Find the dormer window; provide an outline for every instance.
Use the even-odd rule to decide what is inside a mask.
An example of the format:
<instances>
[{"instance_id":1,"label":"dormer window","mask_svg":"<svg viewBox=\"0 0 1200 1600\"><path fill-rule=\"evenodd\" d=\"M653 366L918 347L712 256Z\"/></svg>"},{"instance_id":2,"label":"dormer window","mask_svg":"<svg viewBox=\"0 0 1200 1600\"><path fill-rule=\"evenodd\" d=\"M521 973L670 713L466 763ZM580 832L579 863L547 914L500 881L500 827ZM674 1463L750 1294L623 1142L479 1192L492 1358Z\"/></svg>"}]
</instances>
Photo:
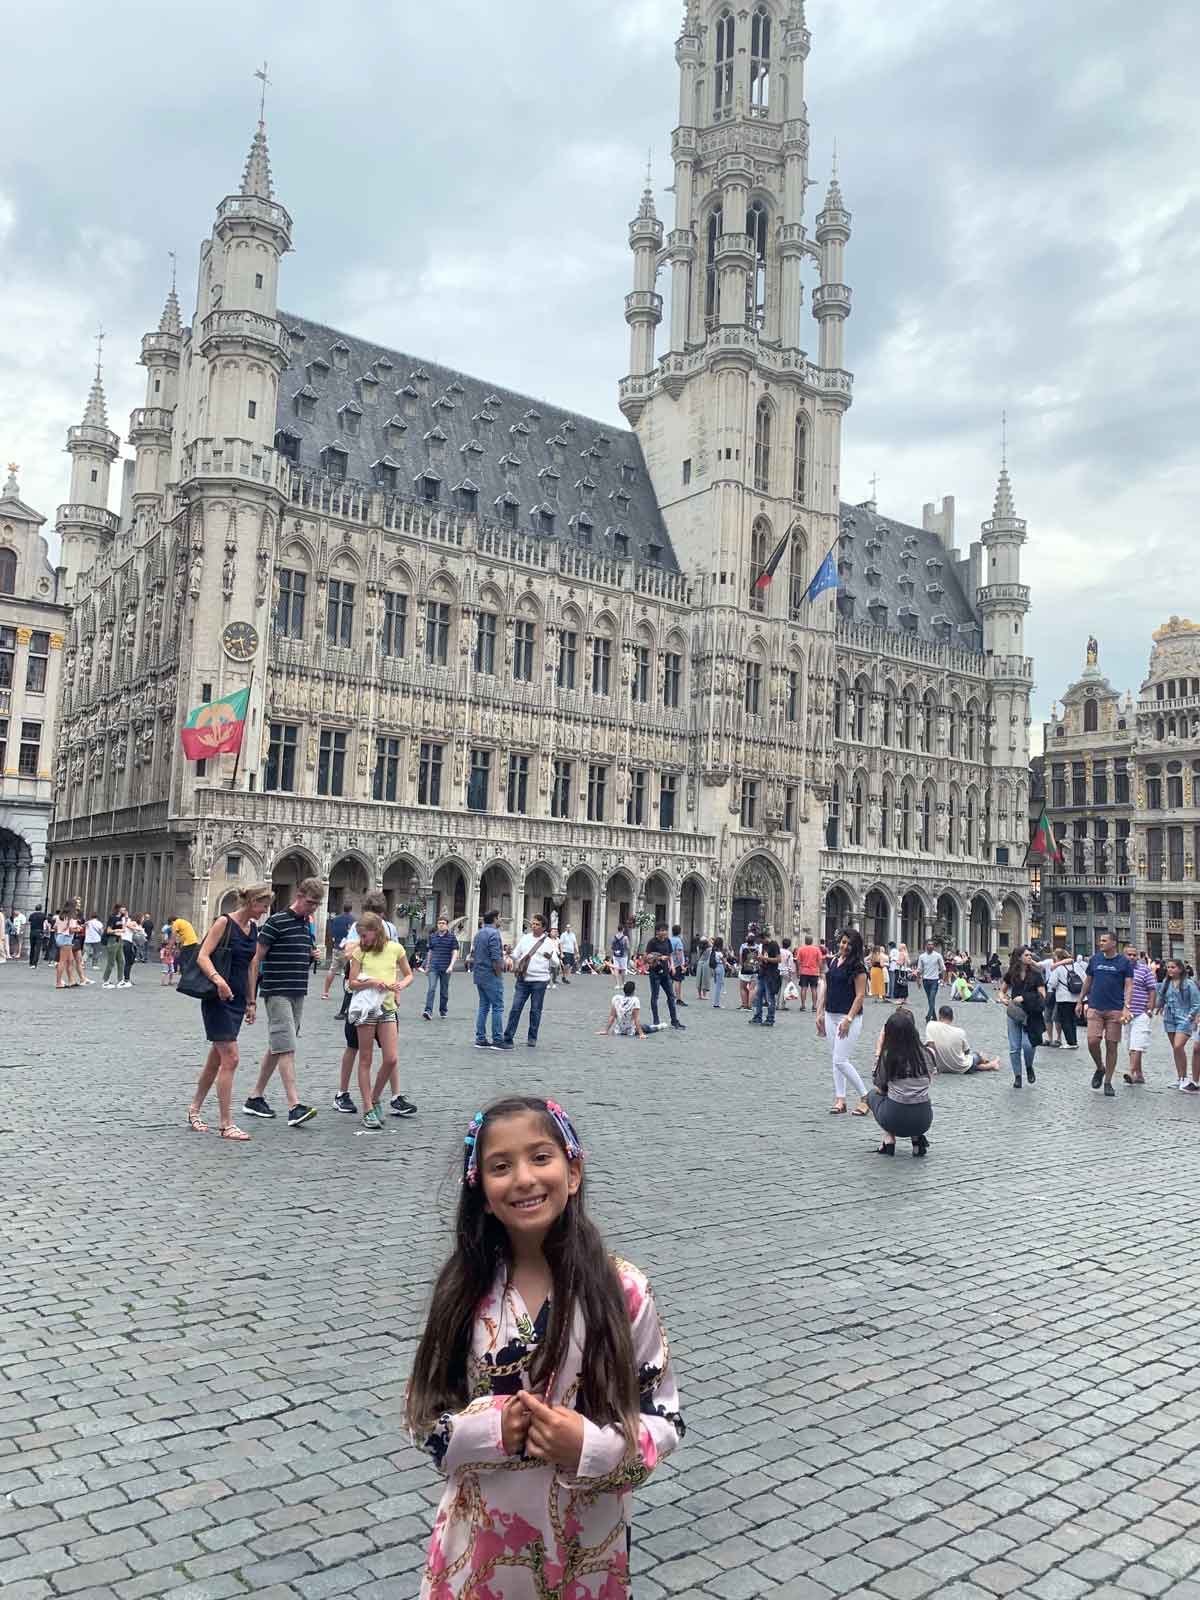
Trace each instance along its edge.
<instances>
[{"instance_id":1,"label":"dormer window","mask_svg":"<svg viewBox=\"0 0 1200 1600\"><path fill-rule=\"evenodd\" d=\"M535 409L531 408L525 411L524 416L525 420L536 423L541 420L541 414Z\"/></svg>"},{"instance_id":2,"label":"dormer window","mask_svg":"<svg viewBox=\"0 0 1200 1600\"><path fill-rule=\"evenodd\" d=\"M547 443L554 449L558 458L561 459L561 453L565 450L567 441L561 432L551 436Z\"/></svg>"},{"instance_id":3,"label":"dormer window","mask_svg":"<svg viewBox=\"0 0 1200 1600\"><path fill-rule=\"evenodd\" d=\"M927 558L925 563L927 571L934 575L940 574L943 564L939 558L935 557Z\"/></svg>"},{"instance_id":4,"label":"dormer window","mask_svg":"<svg viewBox=\"0 0 1200 1600\"><path fill-rule=\"evenodd\" d=\"M433 403L433 409L451 411L455 409L455 402L451 400L447 394L441 394Z\"/></svg>"},{"instance_id":5,"label":"dormer window","mask_svg":"<svg viewBox=\"0 0 1200 1600\"><path fill-rule=\"evenodd\" d=\"M300 435L288 429L278 431L275 437L275 449L282 456L294 462L298 462L300 454Z\"/></svg>"},{"instance_id":6,"label":"dormer window","mask_svg":"<svg viewBox=\"0 0 1200 1600\"><path fill-rule=\"evenodd\" d=\"M847 620L853 620L855 611L855 596L844 588L839 588L837 595L837 609L840 616Z\"/></svg>"},{"instance_id":7,"label":"dormer window","mask_svg":"<svg viewBox=\"0 0 1200 1600\"><path fill-rule=\"evenodd\" d=\"M519 509L519 502L512 495L504 494L495 503L495 508L498 516L502 523L511 528L516 528Z\"/></svg>"},{"instance_id":8,"label":"dormer window","mask_svg":"<svg viewBox=\"0 0 1200 1600\"><path fill-rule=\"evenodd\" d=\"M595 444L591 444L585 451L581 452L581 458L587 460L599 460L602 456L602 452L596 448Z\"/></svg>"},{"instance_id":9,"label":"dormer window","mask_svg":"<svg viewBox=\"0 0 1200 1600\"><path fill-rule=\"evenodd\" d=\"M945 592L943 585L939 582L934 582L926 585L925 588L926 595L933 599L939 599Z\"/></svg>"},{"instance_id":10,"label":"dormer window","mask_svg":"<svg viewBox=\"0 0 1200 1600\"><path fill-rule=\"evenodd\" d=\"M479 488L471 479L464 479L457 488L455 492L462 509L471 513L476 513L478 509Z\"/></svg>"},{"instance_id":11,"label":"dormer window","mask_svg":"<svg viewBox=\"0 0 1200 1600\"><path fill-rule=\"evenodd\" d=\"M610 530L612 536L615 554L623 557L628 555L629 547L629 540L627 532L620 524Z\"/></svg>"},{"instance_id":12,"label":"dormer window","mask_svg":"<svg viewBox=\"0 0 1200 1600\"><path fill-rule=\"evenodd\" d=\"M338 371L347 371L350 351L349 347L344 341L338 340L331 347L331 354L334 369Z\"/></svg>"},{"instance_id":13,"label":"dormer window","mask_svg":"<svg viewBox=\"0 0 1200 1600\"><path fill-rule=\"evenodd\" d=\"M538 476L540 482L546 495L551 499L558 499L559 473L552 467L540 469Z\"/></svg>"},{"instance_id":14,"label":"dormer window","mask_svg":"<svg viewBox=\"0 0 1200 1600\"><path fill-rule=\"evenodd\" d=\"M434 504L439 500L442 480L435 473L427 472L418 477L415 481L418 494L427 504Z\"/></svg>"},{"instance_id":15,"label":"dormer window","mask_svg":"<svg viewBox=\"0 0 1200 1600\"><path fill-rule=\"evenodd\" d=\"M306 365L310 382L317 382L330 372L330 363L320 356L316 356Z\"/></svg>"},{"instance_id":16,"label":"dormer window","mask_svg":"<svg viewBox=\"0 0 1200 1600\"><path fill-rule=\"evenodd\" d=\"M538 531L544 535L553 535L555 528L555 513L552 508L544 505L539 508L537 515L537 523Z\"/></svg>"},{"instance_id":17,"label":"dormer window","mask_svg":"<svg viewBox=\"0 0 1200 1600\"><path fill-rule=\"evenodd\" d=\"M494 394L489 394L484 400L483 404L486 409L496 412L500 409L502 403L499 397Z\"/></svg>"},{"instance_id":18,"label":"dormer window","mask_svg":"<svg viewBox=\"0 0 1200 1600\"><path fill-rule=\"evenodd\" d=\"M898 580L898 587L905 595L910 596L914 593L915 586L912 577L907 575L902 575Z\"/></svg>"},{"instance_id":19,"label":"dormer window","mask_svg":"<svg viewBox=\"0 0 1200 1600\"><path fill-rule=\"evenodd\" d=\"M397 447L403 444L403 437L407 429L407 424L398 414L394 414L385 424L388 447Z\"/></svg>"},{"instance_id":20,"label":"dormer window","mask_svg":"<svg viewBox=\"0 0 1200 1600\"><path fill-rule=\"evenodd\" d=\"M868 582L873 585L878 585L882 579L882 572L880 568L873 563L869 563L865 570L865 576Z\"/></svg>"},{"instance_id":21,"label":"dormer window","mask_svg":"<svg viewBox=\"0 0 1200 1600\"><path fill-rule=\"evenodd\" d=\"M897 620L900 627L910 632L916 633L918 618L918 613L911 607L903 606L898 609Z\"/></svg>"},{"instance_id":22,"label":"dormer window","mask_svg":"<svg viewBox=\"0 0 1200 1600\"><path fill-rule=\"evenodd\" d=\"M623 489L617 489L611 493L610 498L618 507L623 515L628 509L631 498L627 492Z\"/></svg>"},{"instance_id":23,"label":"dormer window","mask_svg":"<svg viewBox=\"0 0 1200 1600\"><path fill-rule=\"evenodd\" d=\"M466 392L464 387L458 380L454 380L447 386L447 393L456 396L461 396Z\"/></svg>"},{"instance_id":24,"label":"dormer window","mask_svg":"<svg viewBox=\"0 0 1200 1600\"><path fill-rule=\"evenodd\" d=\"M509 428L510 437L526 437L530 436L531 432L530 428L523 422L518 422Z\"/></svg>"},{"instance_id":25,"label":"dormer window","mask_svg":"<svg viewBox=\"0 0 1200 1600\"><path fill-rule=\"evenodd\" d=\"M423 437L426 445L435 448L447 443L447 436L439 425L435 425L435 427L425 433Z\"/></svg>"},{"instance_id":26,"label":"dormer window","mask_svg":"<svg viewBox=\"0 0 1200 1600\"><path fill-rule=\"evenodd\" d=\"M576 431L576 423L568 418L562 422L560 431L565 434L570 434Z\"/></svg>"},{"instance_id":27,"label":"dormer window","mask_svg":"<svg viewBox=\"0 0 1200 1600\"><path fill-rule=\"evenodd\" d=\"M294 347L299 348L306 342L307 336L301 328L297 327L288 328L289 338Z\"/></svg>"},{"instance_id":28,"label":"dormer window","mask_svg":"<svg viewBox=\"0 0 1200 1600\"><path fill-rule=\"evenodd\" d=\"M429 382L429 376L422 368L418 367L409 374L409 383L419 385L424 388Z\"/></svg>"},{"instance_id":29,"label":"dormer window","mask_svg":"<svg viewBox=\"0 0 1200 1600\"><path fill-rule=\"evenodd\" d=\"M475 414L472 420L484 427L488 427L494 423L496 419L494 413L485 407Z\"/></svg>"},{"instance_id":30,"label":"dormer window","mask_svg":"<svg viewBox=\"0 0 1200 1600\"><path fill-rule=\"evenodd\" d=\"M949 636L952 626L952 621L946 614L938 612L931 618L931 625L935 632L943 639Z\"/></svg>"},{"instance_id":31,"label":"dormer window","mask_svg":"<svg viewBox=\"0 0 1200 1600\"><path fill-rule=\"evenodd\" d=\"M590 541L594 525L593 519L585 512L580 512L572 519L570 524L584 541Z\"/></svg>"},{"instance_id":32,"label":"dormer window","mask_svg":"<svg viewBox=\"0 0 1200 1600\"><path fill-rule=\"evenodd\" d=\"M520 467L520 459L511 453L507 453L499 459L499 465L507 478L512 472Z\"/></svg>"},{"instance_id":33,"label":"dormer window","mask_svg":"<svg viewBox=\"0 0 1200 1600\"><path fill-rule=\"evenodd\" d=\"M348 459L348 452L344 446L335 442L330 442L321 453L322 467L326 474L332 479L345 479Z\"/></svg>"},{"instance_id":34,"label":"dormer window","mask_svg":"<svg viewBox=\"0 0 1200 1600\"><path fill-rule=\"evenodd\" d=\"M464 443L460 448L460 454L467 456L471 455L480 456L484 454L484 449L481 443L475 438Z\"/></svg>"},{"instance_id":35,"label":"dormer window","mask_svg":"<svg viewBox=\"0 0 1200 1600\"><path fill-rule=\"evenodd\" d=\"M656 564L662 561L663 546L656 542L652 541L647 544L647 555L650 562Z\"/></svg>"},{"instance_id":36,"label":"dormer window","mask_svg":"<svg viewBox=\"0 0 1200 1600\"><path fill-rule=\"evenodd\" d=\"M372 470L379 485L387 491L394 492L397 486L400 464L387 455L372 464Z\"/></svg>"},{"instance_id":37,"label":"dormer window","mask_svg":"<svg viewBox=\"0 0 1200 1600\"><path fill-rule=\"evenodd\" d=\"M595 481L590 476L586 476L576 484L582 504L589 505L593 503L596 486Z\"/></svg>"},{"instance_id":38,"label":"dormer window","mask_svg":"<svg viewBox=\"0 0 1200 1600\"><path fill-rule=\"evenodd\" d=\"M888 607L885 601L880 597L876 596L869 601L867 609L872 623L881 627L885 627L887 623Z\"/></svg>"},{"instance_id":39,"label":"dormer window","mask_svg":"<svg viewBox=\"0 0 1200 1600\"><path fill-rule=\"evenodd\" d=\"M377 398L380 386L379 380L373 372L368 371L361 376L356 384L360 398L367 403L373 403Z\"/></svg>"},{"instance_id":40,"label":"dormer window","mask_svg":"<svg viewBox=\"0 0 1200 1600\"><path fill-rule=\"evenodd\" d=\"M339 408L338 414L340 427L349 437L358 435L362 413L362 409L357 402L351 401Z\"/></svg>"},{"instance_id":41,"label":"dormer window","mask_svg":"<svg viewBox=\"0 0 1200 1600\"><path fill-rule=\"evenodd\" d=\"M381 354L372 364L376 371L389 372L394 369L394 364L386 354Z\"/></svg>"},{"instance_id":42,"label":"dormer window","mask_svg":"<svg viewBox=\"0 0 1200 1600\"><path fill-rule=\"evenodd\" d=\"M297 391L294 397L294 408L297 416L302 420L310 421L314 419L317 397L317 392L307 383L301 390Z\"/></svg>"},{"instance_id":43,"label":"dormer window","mask_svg":"<svg viewBox=\"0 0 1200 1600\"><path fill-rule=\"evenodd\" d=\"M620 466L620 473L622 481L627 484L633 483L636 479L636 468L630 462L622 462Z\"/></svg>"}]
</instances>

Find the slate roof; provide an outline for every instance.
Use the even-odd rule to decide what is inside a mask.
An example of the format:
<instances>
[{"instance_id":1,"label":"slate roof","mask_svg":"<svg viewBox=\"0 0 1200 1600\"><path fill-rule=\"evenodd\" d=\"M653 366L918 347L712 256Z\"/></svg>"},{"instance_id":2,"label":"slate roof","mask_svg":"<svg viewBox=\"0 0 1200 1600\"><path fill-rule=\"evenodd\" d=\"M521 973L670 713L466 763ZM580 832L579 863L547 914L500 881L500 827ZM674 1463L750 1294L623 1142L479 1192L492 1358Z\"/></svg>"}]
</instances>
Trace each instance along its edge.
<instances>
[{"instance_id":1,"label":"slate roof","mask_svg":"<svg viewBox=\"0 0 1200 1600\"><path fill-rule=\"evenodd\" d=\"M924 640L978 652L982 652L982 628L969 592L969 559L947 550L938 535L879 514L869 505L840 504L838 609L843 620L879 625L895 632L906 632Z\"/></svg>"},{"instance_id":2,"label":"slate roof","mask_svg":"<svg viewBox=\"0 0 1200 1600\"><path fill-rule=\"evenodd\" d=\"M438 480L438 504L448 508L466 504L473 488L480 514L503 521L503 504L514 505L517 529L580 544L598 554L679 570L635 433L591 419L429 361L398 352L281 310L277 315L292 336L292 358L280 381L276 429L287 435L299 467L321 472L332 449L343 453L345 478L420 499L426 474Z\"/></svg>"}]
</instances>

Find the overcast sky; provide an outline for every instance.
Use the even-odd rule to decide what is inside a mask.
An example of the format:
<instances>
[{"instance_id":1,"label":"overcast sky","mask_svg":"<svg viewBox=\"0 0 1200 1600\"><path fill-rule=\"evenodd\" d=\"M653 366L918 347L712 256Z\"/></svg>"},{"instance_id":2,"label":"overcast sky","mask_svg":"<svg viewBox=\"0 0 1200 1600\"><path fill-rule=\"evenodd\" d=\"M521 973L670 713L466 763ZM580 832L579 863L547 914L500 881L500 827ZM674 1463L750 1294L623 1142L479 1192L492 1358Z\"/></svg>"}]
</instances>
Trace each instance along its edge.
<instances>
[{"instance_id":1,"label":"overcast sky","mask_svg":"<svg viewBox=\"0 0 1200 1600\"><path fill-rule=\"evenodd\" d=\"M143 391L136 357L141 334L156 325L176 249L184 317L191 319L198 245L223 194L236 190L258 110L254 66L270 61L267 116L276 192L296 222L280 296L285 307L617 423L616 383L629 364L622 300L632 281L627 236L651 145L659 210L670 226L669 134L676 118L679 0L390 0L334 7L311 0L119 0L45 0L6 17L6 83L0 112L0 454L21 463L22 496L51 518L69 483L63 433L83 412L97 323L103 320L110 422L122 435ZM854 230L845 271L855 295L846 346L857 394L846 424L843 497L864 500L877 471L881 511L919 524L923 501L956 495L960 547L990 512L998 465L1001 409L1009 410L1009 460L1019 512L1030 522L1023 574L1034 590L1026 644L1036 663L1038 719L1080 670L1089 631L1100 637L1102 667L1119 688L1141 683L1153 628L1173 612L1200 614L1195 535L1200 374L1200 111L1193 79L1200 54L1200 9L1193 0L1089 0L809 0L810 223L824 190L834 138Z\"/></svg>"}]
</instances>

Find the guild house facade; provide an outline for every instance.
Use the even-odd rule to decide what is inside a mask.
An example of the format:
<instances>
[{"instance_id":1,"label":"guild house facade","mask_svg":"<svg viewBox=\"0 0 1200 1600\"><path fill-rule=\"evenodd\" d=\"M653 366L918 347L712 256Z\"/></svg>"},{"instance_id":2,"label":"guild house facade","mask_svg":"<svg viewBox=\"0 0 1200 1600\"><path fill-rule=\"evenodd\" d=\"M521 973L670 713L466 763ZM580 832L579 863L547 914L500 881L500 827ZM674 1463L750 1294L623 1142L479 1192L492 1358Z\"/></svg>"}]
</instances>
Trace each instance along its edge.
<instances>
[{"instance_id":1,"label":"guild house facade","mask_svg":"<svg viewBox=\"0 0 1200 1600\"><path fill-rule=\"evenodd\" d=\"M1115 690L1100 670L1098 641L1089 638L1083 675L1069 687L1044 728L1046 804L1064 860L1040 867L1043 937L1081 952L1095 950L1098 933L1108 927L1158 957L1176 955L1200 967L1200 896L1195 879L1200 852L1200 624L1174 616L1153 633L1148 670L1137 697Z\"/></svg>"},{"instance_id":2,"label":"guild house facade","mask_svg":"<svg viewBox=\"0 0 1200 1600\"><path fill-rule=\"evenodd\" d=\"M280 306L279 273L293 221L275 195L261 123L238 190L221 201L200 257L194 315L185 327L173 292L142 348L147 403L132 414L120 512L109 511L108 476L119 452L97 388L68 442L76 472L57 522L73 591L58 764L53 891L212 916L237 884L268 875L282 898L309 871L329 881L331 905L381 883L402 925L440 909L469 921L494 904L511 933L533 909L554 908L591 944L641 912L736 937L751 919L790 933L858 920L870 938L939 932L980 952L1024 936L1029 663L1023 648L1022 522L1003 471L992 516L966 554L956 551L950 499L913 527L840 499L841 426L853 393L842 344L852 296L842 267L852 222L835 176L812 220L804 75L811 42L799 0L772 0L748 10L689 4L680 40L673 221L667 230L647 188L631 226L630 370L619 386L622 428L393 349ZM177 732L190 709L250 689L242 756L185 761ZM808 600L809 581L832 549L839 587ZM806 292L816 324L814 356L803 333ZM769 588L754 582L783 547Z\"/></svg>"}]
</instances>

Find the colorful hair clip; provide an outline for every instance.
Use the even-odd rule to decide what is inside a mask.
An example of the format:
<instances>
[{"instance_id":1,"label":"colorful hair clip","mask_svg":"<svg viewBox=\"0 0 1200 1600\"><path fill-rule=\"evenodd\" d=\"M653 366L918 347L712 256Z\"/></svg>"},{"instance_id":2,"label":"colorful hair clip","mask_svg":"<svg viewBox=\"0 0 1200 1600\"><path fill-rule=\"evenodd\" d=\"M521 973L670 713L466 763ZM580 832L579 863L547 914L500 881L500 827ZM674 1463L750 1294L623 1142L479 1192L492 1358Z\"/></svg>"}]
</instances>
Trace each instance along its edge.
<instances>
[{"instance_id":1,"label":"colorful hair clip","mask_svg":"<svg viewBox=\"0 0 1200 1600\"><path fill-rule=\"evenodd\" d=\"M560 1105L553 1101L547 1100L546 1104L548 1112L562 1136L568 1159L579 1160L584 1159L584 1151L570 1118Z\"/></svg>"},{"instance_id":2,"label":"colorful hair clip","mask_svg":"<svg viewBox=\"0 0 1200 1600\"><path fill-rule=\"evenodd\" d=\"M478 1181L477 1147L478 1135L483 1125L484 1117L483 1112L477 1111L471 1120L464 1142L466 1149L465 1159L464 1182L470 1187Z\"/></svg>"}]
</instances>

